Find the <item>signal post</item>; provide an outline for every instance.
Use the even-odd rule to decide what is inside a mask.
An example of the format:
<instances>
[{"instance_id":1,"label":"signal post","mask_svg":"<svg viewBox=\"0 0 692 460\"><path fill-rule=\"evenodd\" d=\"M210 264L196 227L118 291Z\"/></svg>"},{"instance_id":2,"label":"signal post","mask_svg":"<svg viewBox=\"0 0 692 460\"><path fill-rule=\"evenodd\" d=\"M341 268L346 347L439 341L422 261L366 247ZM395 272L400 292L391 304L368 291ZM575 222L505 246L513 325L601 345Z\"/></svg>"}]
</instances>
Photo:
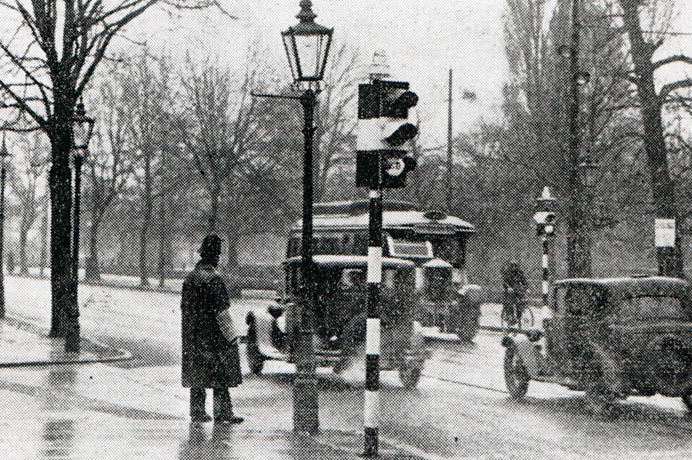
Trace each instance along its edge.
<instances>
[{"instance_id":1,"label":"signal post","mask_svg":"<svg viewBox=\"0 0 692 460\"><path fill-rule=\"evenodd\" d=\"M367 279L368 285L366 330L366 375L364 413L364 457L378 457L380 341L380 290L382 274L382 249L383 245L382 228L382 189L405 187L407 173L416 167L415 159L409 155L410 142L418 133L417 127L408 122L408 110L417 104L418 96L409 90L408 82L389 81L380 79L388 76L383 52L375 52L373 67L379 71L371 73L371 82L359 85L357 158L356 167L356 186L369 188L369 233Z\"/></svg>"}]
</instances>

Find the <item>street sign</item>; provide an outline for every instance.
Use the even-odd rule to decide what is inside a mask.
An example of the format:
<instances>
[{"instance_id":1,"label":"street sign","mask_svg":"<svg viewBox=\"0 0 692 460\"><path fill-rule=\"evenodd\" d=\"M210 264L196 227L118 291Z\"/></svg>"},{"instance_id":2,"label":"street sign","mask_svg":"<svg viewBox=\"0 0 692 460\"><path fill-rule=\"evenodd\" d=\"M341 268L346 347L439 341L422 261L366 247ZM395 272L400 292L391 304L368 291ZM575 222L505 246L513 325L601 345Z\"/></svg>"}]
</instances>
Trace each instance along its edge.
<instances>
[{"instance_id":1,"label":"street sign","mask_svg":"<svg viewBox=\"0 0 692 460\"><path fill-rule=\"evenodd\" d=\"M655 221L655 247L675 247L675 219L657 219Z\"/></svg>"}]
</instances>

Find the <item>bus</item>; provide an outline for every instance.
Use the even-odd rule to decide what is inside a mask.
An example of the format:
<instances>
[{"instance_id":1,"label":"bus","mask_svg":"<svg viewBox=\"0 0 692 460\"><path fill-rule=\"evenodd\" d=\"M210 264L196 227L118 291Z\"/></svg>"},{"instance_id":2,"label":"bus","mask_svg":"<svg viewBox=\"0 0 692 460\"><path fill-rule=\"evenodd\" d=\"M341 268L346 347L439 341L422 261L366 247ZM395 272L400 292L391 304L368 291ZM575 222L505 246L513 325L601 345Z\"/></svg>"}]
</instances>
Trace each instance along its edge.
<instances>
[{"instance_id":1,"label":"bus","mask_svg":"<svg viewBox=\"0 0 692 460\"><path fill-rule=\"evenodd\" d=\"M440 332L455 334L464 341L471 341L478 331L480 312L480 287L469 283L466 259L467 240L476 232L472 224L454 216L450 216L440 211L421 211L413 202L388 200L383 202L383 256L408 260L415 264L415 286L418 307L413 315L422 326L439 328ZM313 246L315 255L367 255L368 245L369 201L364 200L315 203L313 209ZM300 220L292 224L287 249L287 259L300 256L302 224Z\"/></svg>"}]
</instances>

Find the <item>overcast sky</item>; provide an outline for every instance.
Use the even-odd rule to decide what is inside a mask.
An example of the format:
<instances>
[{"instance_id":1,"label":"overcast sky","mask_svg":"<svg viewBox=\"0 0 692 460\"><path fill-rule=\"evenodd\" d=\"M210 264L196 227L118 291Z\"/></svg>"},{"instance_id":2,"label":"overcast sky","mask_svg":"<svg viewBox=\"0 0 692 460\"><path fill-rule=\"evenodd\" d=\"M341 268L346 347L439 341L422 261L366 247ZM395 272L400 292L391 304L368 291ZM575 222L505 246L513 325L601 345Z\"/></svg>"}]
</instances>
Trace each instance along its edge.
<instances>
[{"instance_id":1,"label":"overcast sky","mask_svg":"<svg viewBox=\"0 0 692 460\"><path fill-rule=\"evenodd\" d=\"M447 75L449 67L454 70L455 130L463 130L481 117L490 120L498 118L502 83L506 80L506 68L502 32L504 0L313 0L314 10L318 15L317 22L335 28L335 41L346 42L361 49L364 59L369 61L376 48L386 50L394 78L411 81L413 90L419 94L421 112L430 121L422 128L426 145L444 143L446 124ZM289 77L279 33L297 21L294 17L299 10L298 0L220 0L238 20L227 18L215 11L168 14L158 11L150 12L135 25L139 37L145 37L156 46L165 46L171 54L182 58L186 52L216 55L230 66L243 66L248 47L263 49L262 57ZM677 0L678 15L672 29L692 33L692 0ZM692 36L676 36L669 39L661 54L684 50L692 55ZM473 90L478 98L473 102L461 99L462 90ZM680 75L664 74L664 79Z\"/></svg>"},{"instance_id":2,"label":"overcast sky","mask_svg":"<svg viewBox=\"0 0 692 460\"><path fill-rule=\"evenodd\" d=\"M507 73L502 36L504 0L313 0L314 10L318 15L317 22L335 29L335 41L346 42L361 49L364 60L369 61L375 49L386 50L394 78L411 81L413 90L419 94L421 112L428 122L421 127L427 146L444 143L446 126L447 77L449 68L454 69L455 131L465 130L481 117L489 120L498 119L501 88ZM216 10L171 13L158 9L148 12L130 27L128 36L146 40L155 47L164 48L175 58L182 60L186 53L202 56L213 55L230 67L244 67L248 48L263 50L260 57L281 71L287 82L290 78L279 32L296 23L299 0L219 0L237 20L225 17ZM691 33L691 36L671 36L660 53L664 55L681 51L692 52L692 0L676 0L678 12L672 30ZM477 99L473 102L460 98L463 90L475 91ZM679 77L682 71L676 72L662 74L663 79Z\"/></svg>"}]
</instances>

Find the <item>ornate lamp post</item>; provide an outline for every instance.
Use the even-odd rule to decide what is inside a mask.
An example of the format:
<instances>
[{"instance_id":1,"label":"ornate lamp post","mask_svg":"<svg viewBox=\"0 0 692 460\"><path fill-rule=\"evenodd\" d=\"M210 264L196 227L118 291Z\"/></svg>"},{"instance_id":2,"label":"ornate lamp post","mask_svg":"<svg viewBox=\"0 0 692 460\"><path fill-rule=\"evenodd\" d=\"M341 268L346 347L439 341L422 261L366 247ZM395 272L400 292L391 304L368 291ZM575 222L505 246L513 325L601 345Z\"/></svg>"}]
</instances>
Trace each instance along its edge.
<instances>
[{"instance_id":1,"label":"ornate lamp post","mask_svg":"<svg viewBox=\"0 0 692 460\"><path fill-rule=\"evenodd\" d=\"M534 215L537 230L537 234L541 237L542 247L542 320L550 319L550 312L548 300L549 292L549 282L550 278L549 273L549 245L550 239L554 236L556 215L554 209L556 200L551 196L549 187L545 186L541 195L536 200L536 211Z\"/></svg>"},{"instance_id":2,"label":"ornate lamp post","mask_svg":"<svg viewBox=\"0 0 692 460\"><path fill-rule=\"evenodd\" d=\"M6 163L10 155L10 154L6 146L6 134L3 132L2 146L0 148L0 223L0 318L5 318L5 305L4 282L4 234L5 212L5 194L6 172Z\"/></svg>"},{"instance_id":3,"label":"ornate lamp post","mask_svg":"<svg viewBox=\"0 0 692 460\"><path fill-rule=\"evenodd\" d=\"M74 293L75 297L66 315L66 328L65 351L78 353L80 349L79 312L77 293L78 286L80 218L81 190L81 170L83 162L88 152L88 145L93 132L95 120L87 116L81 99L75 108L74 114L71 120L73 133L72 151L75 171L75 191L73 215L72 267L72 281L74 285Z\"/></svg>"},{"instance_id":4,"label":"ornate lamp post","mask_svg":"<svg viewBox=\"0 0 692 460\"><path fill-rule=\"evenodd\" d=\"M315 361L313 345L313 331L315 296L313 253L313 156L314 112L319 84L323 77L332 37L333 29L315 23L316 14L312 10L312 2L308 0L300 0L300 11L297 16L299 23L282 32L283 41L295 85L306 89L298 99L304 110L303 206L302 211L302 288L300 332L296 355L297 374L294 383L293 399L294 405L293 415L294 431L315 434L319 429L317 382L315 372Z\"/></svg>"}]
</instances>

